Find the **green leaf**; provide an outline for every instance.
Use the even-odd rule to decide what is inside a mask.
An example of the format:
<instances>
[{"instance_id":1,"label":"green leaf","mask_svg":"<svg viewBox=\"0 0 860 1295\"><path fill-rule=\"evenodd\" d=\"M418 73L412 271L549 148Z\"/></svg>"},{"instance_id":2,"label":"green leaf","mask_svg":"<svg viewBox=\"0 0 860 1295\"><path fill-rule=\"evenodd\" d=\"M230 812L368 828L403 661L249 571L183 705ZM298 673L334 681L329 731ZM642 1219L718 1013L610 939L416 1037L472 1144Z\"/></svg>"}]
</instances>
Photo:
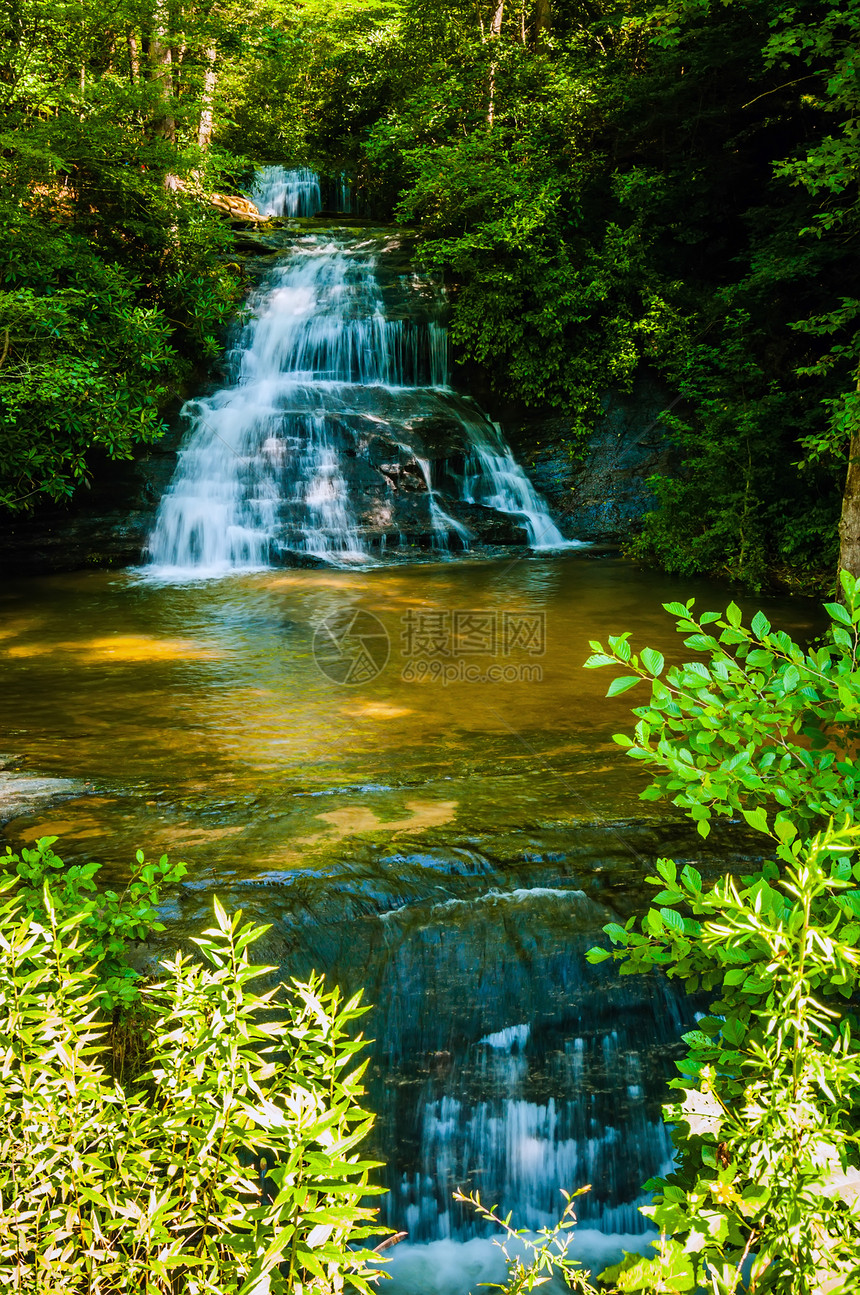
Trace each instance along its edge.
<instances>
[{"instance_id":1,"label":"green leaf","mask_svg":"<svg viewBox=\"0 0 860 1295\"><path fill-rule=\"evenodd\" d=\"M839 603L825 603L824 606L830 617L851 628L852 624L852 620L851 616L845 607Z\"/></svg>"},{"instance_id":2,"label":"green leaf","mask_svg":"<svg viewBox=\"0 0 860 1295\"><path fill-rule=\"evenodd\" d=\"M752 620L751 625L752 632L757 638L762 639L770 633L771 629L771 625L769 621L762 611L757 611Z\"/></svg>"},{"instance_id":3,"label":"green leaf","mask_svg":"<svg viewBox=\"0 0 860 1295\"><path fill-rule=\"evenodd\" d=\"M628 690L640 682L640 676L622 676L612 681L605 695L609 698L617 695Z\"/></svg>"},{"instance_id":4,"label":"green leaf","mask_svg":"<svg viewBox=\"0 0 860 1295\"><path fill-rule=\"evenodd\" d=\"M664 665L664 656L659 652L649 648L642 649L641 658L645 668L653 675L658 676L663 673Z\"/></svg>"},{"instance_id":5,"label":"green leaf","mask_svg":"<svg viewBox=\"0 0 860 1295\"><path fill-rule=\"evenodd\" d=\"M760 806L752 810L741 809L744 818L751 828L759 832L768 833L768 820L766 810Z\"/></svg>"},{"instance_id":6,"label":"green leaf","mask_svg":"<svg viewBox=\"0 0 860 1295\"><path fill-rule=\"evenodd\" d=\"M604 666L617 664L616 658L601 653L594 654L586 660L583 667L589 669L600 668Z\"/></svg>"}]
</instances>

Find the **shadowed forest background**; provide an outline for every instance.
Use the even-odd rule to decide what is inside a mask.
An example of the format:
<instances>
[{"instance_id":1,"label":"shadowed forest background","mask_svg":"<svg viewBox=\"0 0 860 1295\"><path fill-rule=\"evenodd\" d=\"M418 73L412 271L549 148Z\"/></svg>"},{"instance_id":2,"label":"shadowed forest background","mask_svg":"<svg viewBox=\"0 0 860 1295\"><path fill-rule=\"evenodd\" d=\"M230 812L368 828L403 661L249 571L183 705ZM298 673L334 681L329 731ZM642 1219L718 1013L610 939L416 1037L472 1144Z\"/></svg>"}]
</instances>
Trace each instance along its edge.
<instances>
[{"instance_id":1,"label":"shadowed forest background","mask_svg":"<svg viewBox=\"0 0 860 1295\"><path fill-rule=\"evenodd\" d=\"M416 229L422 260L443 272L452 304L452 334L458 361L481 369L500 400L559 413L569 456L576 461L608 390L629 387L636 373L654 376L668 394L663 422L675 448L672 472L652 481L656 506L630 544L636 556L683 575L727 573L754 587L831 581L849 442L857 420L858 292L856 272L860 7L854 0L793 6L767 1L675 4L404 0L400 3L259 0L207 4L4 0L0 41L0 135L3 194L0 317L0 503L6 515L71 496L106 457L124 457L161 434L165 409L190 377L215 360L246 288L229 227L205 197L249 185L254 164L279 161L348 175L362 210ZM859 569L860 526L848 520L841 565Z\"/></svg>"}]
</instances>

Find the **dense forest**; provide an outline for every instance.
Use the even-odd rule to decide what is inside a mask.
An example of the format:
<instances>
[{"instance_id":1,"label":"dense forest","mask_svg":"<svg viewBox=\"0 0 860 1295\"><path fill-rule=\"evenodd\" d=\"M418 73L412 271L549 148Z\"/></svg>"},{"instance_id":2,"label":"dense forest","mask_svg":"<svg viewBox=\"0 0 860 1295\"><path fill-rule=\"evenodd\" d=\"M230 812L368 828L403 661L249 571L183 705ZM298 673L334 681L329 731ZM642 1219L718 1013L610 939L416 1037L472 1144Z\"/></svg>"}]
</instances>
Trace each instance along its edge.
<instances>
[{"instance_id":1,"label":"dense forest","mask_svg":"<svg viewBox=\"0 0 860 1295\"><path fill-rule=\"evenodd\" d=\"M687 0L661 5L645 0L447 0L183 2L4 0L0 47L3 245L0 305L0 503L7 514L73 495L103 455L121 457L161 434L165 405L191 372L215 358L244 288L228 225L206 198L246 187L258 162L286 162L349 175L364 210L415 229L423 259L443 273L451 293L453 338L461 359L482 367L499 397L564 416L571 459L581 455L607 389L629 387L637 373L651 373L668 392L664 425L676 449L674 473L653 481L656 504L632 553L680 574L727 573L755 587L779 578L795 585L832 575L851 437L856 451L860 289L857 276L860 5L853 0L787 5L770 0ZM860 570L859 484L851 472L844 496L843 565Z\"/></svg>"}]
</instances>

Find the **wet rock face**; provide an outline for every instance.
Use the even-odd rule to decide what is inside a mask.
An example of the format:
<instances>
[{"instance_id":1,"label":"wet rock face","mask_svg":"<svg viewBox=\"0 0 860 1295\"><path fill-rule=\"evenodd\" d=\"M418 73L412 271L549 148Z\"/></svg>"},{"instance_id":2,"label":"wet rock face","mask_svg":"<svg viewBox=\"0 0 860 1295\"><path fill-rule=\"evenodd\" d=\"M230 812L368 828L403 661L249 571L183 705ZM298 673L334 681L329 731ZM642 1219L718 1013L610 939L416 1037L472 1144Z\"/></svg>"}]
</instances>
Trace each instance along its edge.
<instances>
[{"instance_id":1,"label":"wet rock face","mask_svg":"<svg viewBox=\"0 0 860 1295\"><path fill-rule=\"evenodd\" d=\"M138 564L160 498L174 471L182 428L175 427L159 443L143 448L135 460L128 462L94 462L92 488L80 491L72 504L65 506L48 504L29 514L0 518L0 578L92 568L116 568Z\"/></svg>"},{"instance_id":2,"label":"wet rock face","mask_svg":"<svg viewBox=\"0 0 860 1295\"><path fill-rule=\"evenodd\" d=\"M430 548L434 538L434 523L423 462L428 465L437 504L471 533L473 545L505 546L527 543L526 527L515 517L461 498L463 480L467 470L467 447L462 423L456 418L414 416L404 396L400 418L395 410L386 411L391 422L376 429L368 421L348 420L342 428L342 470L363 538L376 546L383 538L387 549L402 544Z\"/></svg>"},{"instance_id":3,"label":"wet rock face","mask_svg":"<svg viewBox=\"0 0 860 1295\"><path fill-rule=\"evenodd\" d=\"M504 423L506 432L528 468L537 489L544 495L566 534L587 541L616 543L639 531L644 515L654 507L655 499L647 480L654 475L668 475L678 467L659 418L661 413L669 408L672 398L656 380L645 376L637 380L631 393L611 392L604 399L604 412L581 455L570 439L569 424L562 416L546 420L523 418Z\"/></svg>"},{"instance_id":4,"label":"wet rock face","mask_svg":"<svg viewBox=\"0 0 860 1295\"><path fill-rule=\"evenodd\" d=\"M18 817L51 808L62 801L85 793L86 787L80 780L44 776L24 770L25 758L12 754L0 753L0 826Z\"/></svg>"},{"instance_id":5,"label":"wet rock face","mask_svg":"<svg viewBox=\"0 0 860 1295\"><path fill-rule=\"evenodd\" d=\"M372 547L431 549L434 529L425 476L418 457L427 461L433 479L442 485L435 493L439 506L471 531L474 546L507 546L527 543L526 531L516 518L458 498L466 461L462 426L456 419L408 417L397 433L409 439L413 449L391 438L390 427L344 429L352 449L341 458L346 482L358 518L360 533ZM132 463L105 465L94 487L72 508L46 508L34 514L0 523L0 577L99 568L117 568L140 564L160 500L173 475L183 428L179 427ZM310 554L285 552L274 559L286 565L315 567L326 564Z\"/></svg>"}]
</instances>

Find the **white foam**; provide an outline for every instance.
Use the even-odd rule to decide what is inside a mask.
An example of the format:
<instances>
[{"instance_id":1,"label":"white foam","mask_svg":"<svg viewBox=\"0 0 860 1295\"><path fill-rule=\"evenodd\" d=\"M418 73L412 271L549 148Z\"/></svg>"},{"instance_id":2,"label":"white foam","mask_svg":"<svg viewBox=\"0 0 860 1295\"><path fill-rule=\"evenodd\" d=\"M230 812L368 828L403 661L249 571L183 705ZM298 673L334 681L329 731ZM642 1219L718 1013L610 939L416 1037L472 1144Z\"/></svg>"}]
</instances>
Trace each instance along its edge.
<instances>
[{"instance_id":1,"label":"white foam","mask_svg":"<svg viewBox=\"0 0 860 1295\"><path fill-rule=\"evenodd\" d=\"M533 887L531 888L519 888L509 891L502 891L494 887L480 895L464 899L451 898L433 905L431 911L435 913L484 904L509 903L531 903L552 898L561 898L574 902L592 903L582 889L569 889L546 887Z\"/></svg>"},{"instance_id":2,"label":"white foam","mask_svg":"<svg viewBox=\"0 0 860 1295\"><path fill-rule=\"evenodd\" d=\"M510 1052L515 1045L521 1050L525 1047L530 1035L530 1027L527 1023L508 1027L482 1037L478 1043L494 1049Z\"/></svg>"},{"instance_id":3,"label":"white foam","mask_svg":"<svg viewBox=\"0 0 860 1295\"><path fill-rule=\"evenodd\" d=\"M504 1255L492 1239L477 1238L464 1242L441 1240L422 1245L400 1244L391 1252L392 1259L385 1269L391 1278L382 1288L390 1295L470 1295L482 1284L504 1282L506 1272ZM573 1229L567 1252L595 1274L621 1258L623 1252L648 1253L657 1234L653 1231L641 1234L618 1233L605 1234L589 1228ZM568 1291L568 1287L557 1278L540 1288L548 1295ZM522 1244L508 1246L509 1254L523 1253Z\"/></svg>"}]
</instances>

